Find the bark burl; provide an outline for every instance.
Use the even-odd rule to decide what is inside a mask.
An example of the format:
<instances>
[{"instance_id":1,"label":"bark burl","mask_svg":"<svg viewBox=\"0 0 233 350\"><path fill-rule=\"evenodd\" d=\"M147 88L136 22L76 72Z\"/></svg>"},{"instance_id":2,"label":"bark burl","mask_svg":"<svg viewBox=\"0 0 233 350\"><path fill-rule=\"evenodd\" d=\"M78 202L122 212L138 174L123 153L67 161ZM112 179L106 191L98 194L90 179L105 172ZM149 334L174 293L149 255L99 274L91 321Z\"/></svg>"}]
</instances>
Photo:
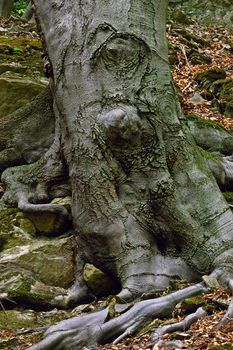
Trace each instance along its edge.
<instances>
[{"instance_id":1,"label":"bark burl","mask_svg":"<svg viewBox=\"0 0 233 350\"><path fill-rule=\"evenodd\" d=\"M54 143L43 159L29 167L6 170L3 175L8 190L4 199L17 204L24 211L51 211L59 213L61 226L68 213L57 205L44 204L48 200L51 183L70 180L72 194L72 216L80 253L77 257L77 281L68 296L60 296L53 302L64 306L80 301L87 296L88 291L82 279L82 262L92 263L106 272L119 282L121 290L118 296L124 299L134 298L142 293L166 289L171 279L183 278L191 282L200 281L202 275L210 274L232 289L233 255L233 225L232 214L221 194L214 179L196 149L179 106L169 69L165 31L167 1L112 0L54 1L33 0L53 70L53 87L56 128ZM179 301L188 296L207 291L204 284L198 284L162 298L140 302L118 318L106 322L106 309L82 318L75 318L50 329L45 340L31 349L78 349L84 346L119 340L137 330L146 320L168 315ZM230 306L226 317L231 316L233 307Z\"/></svg>"}]
</instances>

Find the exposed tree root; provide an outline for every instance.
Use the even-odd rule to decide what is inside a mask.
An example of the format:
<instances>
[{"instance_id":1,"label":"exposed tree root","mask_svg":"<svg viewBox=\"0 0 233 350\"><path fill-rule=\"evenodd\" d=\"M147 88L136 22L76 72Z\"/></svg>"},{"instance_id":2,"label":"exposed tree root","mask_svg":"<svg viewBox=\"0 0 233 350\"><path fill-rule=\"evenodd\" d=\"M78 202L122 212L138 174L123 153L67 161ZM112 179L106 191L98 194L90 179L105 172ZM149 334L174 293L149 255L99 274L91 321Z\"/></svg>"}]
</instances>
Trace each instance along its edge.
<instances>
[{"instance_id":1,"label":"exposed tree root","mask_svg":"<svg viewBox=\"0 0 233 350\"><path fill-rule=\"evenodd\" d=\"M46 332L44 340L30 348L30 350L44 350L51 349L55 350L68 349L81 349L85 346L91 346L111 342L117 343L126 337L133 334L147 322L159 317L162 318L169 316L172 312L177 304L184 299L190 297L207 292L207 288L205 288L203 284L197 284L158 298L141 301L137 303L129 310L116 318L106 321L108 313L107 309L89 314L91 315L77 317L72 319L60 322L58 325L52 327Z\"/></svg>"},{"instance_id":2,"label":"exposed tree root","mask_svg":"<svg viewBox=\"0 0 233 350\"><path fill-rule=\"evenodd\" d=\"M227 311L223 317L215 327L215 330L218 330L229 322L233 317L233 299L232 299L229 306ZM233 295L233 279L229 277L226 275L224 275L225 283L230 290L232 295Z\"/></svg>"},{"instance_id":3,"label":"exposed tree root","mask_svg":"<svg viewBox=\"0 0 233 350\"><path fill-rule=\"evenodd\" d=\"M66 208L60 205L54 204L33 204L29 203L27 196L23 193L19 193L18 196L18 208L22 211L26 213L50 213L57 214L57 218L56 223L54 228L55 232L57 232L63 227L65 222L69 221L69 213Z\"/></svg>"},{"instance_id":4,"label":"exposed tree root","mask_svg":"<svg viewBox=\"0 0 233 350\"><path fill-rule=\"evenodd\" d=\"M162 336L166 334L175 332L180 331L185 331L189 329L191 325L197 321L201 318L207 315L207 312L201 307L196 310L196 312L189 315L183 320L179 322L173 324L169 324L162 327L156 329L152 335L150 345L156 345L161 347L161 346L165 345L163 339L162 341Z\"/></svg>"}]
</instances>

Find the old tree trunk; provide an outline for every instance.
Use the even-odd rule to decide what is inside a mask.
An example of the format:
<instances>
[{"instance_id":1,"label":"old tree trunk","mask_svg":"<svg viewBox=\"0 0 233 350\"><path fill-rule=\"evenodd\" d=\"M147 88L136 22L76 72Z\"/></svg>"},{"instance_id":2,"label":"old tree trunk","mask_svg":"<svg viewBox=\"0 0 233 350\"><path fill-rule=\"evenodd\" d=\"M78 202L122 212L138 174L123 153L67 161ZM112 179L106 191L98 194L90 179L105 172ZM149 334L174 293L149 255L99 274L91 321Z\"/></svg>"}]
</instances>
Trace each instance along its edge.
<instances>
[{"instance_id":1,"label":"old tree trunk","mask_svg":"<svg viewBox=\"0 0 233 350\"><path fill-rule=\"evenodd\" d=\"M0 3L0 16L5 17L9 17L13 6L13 0L1 0Z\"/></svg>"},{"instance_id":2,"label":"old tree trunk","mask_svg":"<svg viewBox=\"0 0 233 350\"><path fill-rule=\"evenodd\" d=\"M51 184L69 181L72 191L72 217L78 245L76 282L69 294L57 297L53 303L64 307L87 298L88 291L82 279L82 262L92 263L113 277L121 285L120 299L133 299L142 293L165 290L172 278L186 279L191 282L200 281L202 275L210 274L232 290L233 254L233 225L232 214L221 194L214 179L196 149L179 106L170 74L165 35L165 25L167 1L110 0L70 1L55 0L51 1L33 0L53 70L54 109L56 117L56 131L53 145L41 160L32 165L7 169L2 176L7 186L5 201L17 204L22 210L34 212L47 211L59 213L59 226L66 220L67 211L58 205L44 204L49 199ZM32 349L78 349L86 346L120 339L134 332L147 320L168 315L179 301L188 296L207 291L204 284L200 283L165 297L139 302L128 311L115 319L107 321L107 311L103 310L87 316L66 321L50 329L44 340ZM226 316L231 316L233 310L231 305Z\"/></svg>"}]
</instances>

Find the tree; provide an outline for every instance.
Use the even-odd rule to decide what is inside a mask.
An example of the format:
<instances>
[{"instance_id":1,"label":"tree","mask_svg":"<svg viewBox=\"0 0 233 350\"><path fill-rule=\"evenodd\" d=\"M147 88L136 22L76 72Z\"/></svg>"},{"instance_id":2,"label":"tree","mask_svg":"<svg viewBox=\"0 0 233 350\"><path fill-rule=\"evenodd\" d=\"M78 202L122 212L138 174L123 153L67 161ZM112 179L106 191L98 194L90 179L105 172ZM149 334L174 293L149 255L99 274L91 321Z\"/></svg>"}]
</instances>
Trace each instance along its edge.
<instances>
[{"instance_id":1,"label":"tree","mask_svg":"<svg viewBox=\"0 0 233 350\"><path fill-rule=\"evenodd\" d=\"M56 126L54 142L50 149L36 164L6 169L2 177L7 187L4 199L24 211L34 212L47 211L59 213L58 225L62 225L69 214L60 205L48 204L51 184L70 182L72 193L72 214L79 250L77 257L77 279L69 295L60 296L53 302L63 307L84 300L88 295L88 290L82 279L82 262L91 262L111 276L122 286L117 298L132 299L143 293L164 290L173 278L187 279L191 282L200 281L202 276L208 274L233 290L232 274L233 224L231 211L222 196L212 175L197 150L179 106L169 69L165 31L167 1L143 1L131 0L107 1L103 0L82 2L54 0L53 2L33 0L53 70L53 89ZM188 296L206 292L206 287L201 283L164 297L140 302L118 318L106 322L107 311L103 310L87 316L66 321L50 329L45 340L31 349L55 349L78 348L113 340L117 341L134 332L149 318L168 315L179 301ZM233 314L231 305L220 326Z\"/></svg>"},{"instance_id":2,"label":"tree","mask_svg":"<svg viewBox=\"0 0 233 350\"><path fill-rule=\"evenodd\" d=\"M5 17L9 17L13 6L13 0L1 0L0 5L0 16Z\"/></svg>"}]
</instances>

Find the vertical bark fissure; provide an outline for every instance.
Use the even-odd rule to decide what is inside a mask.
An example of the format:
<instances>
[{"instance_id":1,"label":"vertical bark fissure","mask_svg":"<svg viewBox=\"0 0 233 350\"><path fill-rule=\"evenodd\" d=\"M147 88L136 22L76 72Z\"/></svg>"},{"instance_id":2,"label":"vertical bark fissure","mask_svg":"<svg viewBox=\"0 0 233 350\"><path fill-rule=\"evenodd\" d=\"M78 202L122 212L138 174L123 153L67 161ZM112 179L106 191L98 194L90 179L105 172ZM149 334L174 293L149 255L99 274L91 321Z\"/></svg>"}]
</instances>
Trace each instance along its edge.
<instances>
[{"instance_id":1,"label":"vertical bark fissure","mask_svg":"<svg viewBox=\"0 0 233 350\"><path fill-rule=\"evenodd\" d=\"M134 289L144 288L142 280L130 277L138 275L149 275L147 283L156 288L156 275L173 275L173 268L166 258L175 260L178 256L197 272L206 273L212 268L213 256L209 237L213 234L221 241L223 227L219 223L224 215L226 224L223 234L230 240L231 215L207 169L195 150L195 146L187 134L180 111L176 101L167 58L167 46L165 38L165 20L167 1L150 1L140 2L136 0L77 2L71 5L66 2L54 1L53 5L34 0L41 22L54 72L55 97L60 115L62 134L62 151L69 169L73 198L72 212L77 238L85 259L102 268L121 280L122 284ZM161 258L167 266L161 274L157 266ZM189 269L184 262L178 273L188 274ZM214 202L214 190L217 194Z\"/></svg>"}]
</instances>

